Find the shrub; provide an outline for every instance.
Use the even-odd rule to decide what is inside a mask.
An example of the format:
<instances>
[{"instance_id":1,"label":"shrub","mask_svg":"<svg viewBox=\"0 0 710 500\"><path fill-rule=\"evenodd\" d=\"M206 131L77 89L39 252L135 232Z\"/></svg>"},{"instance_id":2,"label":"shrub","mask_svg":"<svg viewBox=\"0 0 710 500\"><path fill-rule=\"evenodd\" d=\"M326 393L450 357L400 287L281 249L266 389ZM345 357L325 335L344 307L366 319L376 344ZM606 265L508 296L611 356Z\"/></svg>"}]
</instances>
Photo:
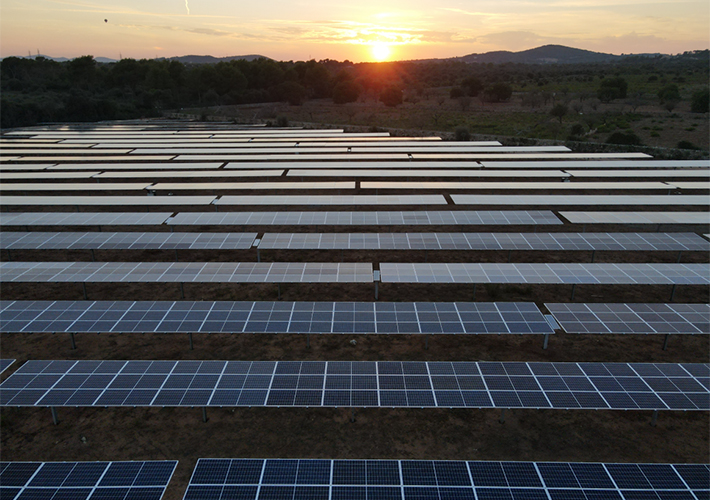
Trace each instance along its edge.
<instances>
[{"instance_id":1,"label":"shrub","mask_svg":"<svg viewBox=\"0 0 710 500\"><path fill-rule=\"evenodd\" d=\"M678 141L677 148L680 149L699 150L700 148L689 141L685 140Z\"/></svg>"},{"instance_id":2,"label":"shrub","mask_svg":"<svg viewBox=\"0 0 710 500\"><path fill-rule=\"evenodd\" d=\"M625 98L627 94L628 84L623 78L619 77L607 78L601 81L600 86L597 92L597 96L601 101L606 102L616 99Z\"/></svg>"},{"instance_id":3,"label":"shrub","mask_svg":"<svg viewBox=\"0 0 710 500\"><path fill-rule=\"evenodd\" d=\"M390 86L383 90L380 96L380 101L384 103L387 107L395 107L403 103L403 95L402 90L394 86Z\"/></svg>"},{"instance_id":4,"label":"shrub","mask_svg":"<svg viewBox=\"0 0 710 500\"><path fill-rule=\"evenodd\" d=\"M624 133L626 132L615 132L609 136L606 142L609 144L626 145L641 145L642 143L641 139L633 132Z\"/></svg>"},{"instance_id":5,"label":"shrub","mask_svg":"<svg viewBox=\"0 0 710 500\"><path fill-rule=\"evenodd\" d=\"M691 103L691 111L695 113L708 113L710 106L710 89L707 88L697 91L692 94Z\"/></svg>"},{"instance_id":6,"label":"shrub","mask_svg":"<svg viewBox=\"0 0 710 500\"><path fill-rule=\"evenodd\" d=\"M455 130L455 140L458 141L469 141L471 137L469 130L465 127L457 127Z\"/></svg>"},{"instance_id":7,"label":"shrub","mask_svg":"<svg viewBox=\"0 0 710 500\"><path fill-rule=\"evenodd\" d=\"M337 84L336 84L333 90L333 102L336 104L344 104L357 101L360 95L361 91L360 85L352 81L343 81Z\"/></svg>"}]
</instances>

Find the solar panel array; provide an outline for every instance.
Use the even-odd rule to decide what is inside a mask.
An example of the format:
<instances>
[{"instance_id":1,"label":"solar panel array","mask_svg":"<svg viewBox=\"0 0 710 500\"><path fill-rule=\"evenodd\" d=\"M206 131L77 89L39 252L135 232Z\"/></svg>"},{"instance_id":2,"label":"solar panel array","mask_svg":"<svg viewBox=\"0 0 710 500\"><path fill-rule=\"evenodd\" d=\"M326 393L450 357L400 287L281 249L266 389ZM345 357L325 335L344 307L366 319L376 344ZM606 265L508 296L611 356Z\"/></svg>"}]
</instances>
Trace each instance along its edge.
<instances>
[{"instance_id":1,"label":"solar panel array","mask_svg":"<svg viewBox=\"0 0 710 500\"><path fill-rule=\"evenodd\" d=\"M62 262L0 262L0 278L4 282L166 282L184 283L189 282L236 283L317 283L372 282L373 278L372 264L367 263L286 263L218 262Z\"/></svg>"},{"instance_id":2,"label":"solar panel array","mask_svg":"<svg viewBox=\"0 0 710 500\"><path fill-rule=\"evenodd\" d=\"M159 225L165 223L172 214L171 212L130 213L126 212L101 212L97 213L71 212L31 212L27 213L0 213L0 226L28 226L61 225L67 226L76 225Z\"/></svg>"},{"instance_id":3,"label":"solar panel array","mask_svg":"<svg viewBox=\"0 0 710 500\"><path fill-rule=\"evenodd\" d=\"M710 224L710 213L706 212L615 212L612 211L606 212L595 211L591 212L573 212L561 211L559 214L572 223L582 224L587 223L600 224L607 223L630 224Z\"/></svg>"},{"instance_id":4,"label":"solar panel array","mask_svg":"<svg viewBox=\"0 0 710 500\"><path fill-rule=\"evenodd\" d=\"M567 333L662 334L701 334L710 335L710 304L613 303L587 303L583 304L567 303L549 303L544 305Z\"/></svg>"},{"instance_id":5,"label":"solar panel array","mask_svg":"<svg viewBox=\"0 0 710 500\"><path fill-rule=\"evenodd\" d=\"M210 206L216 197L210 195L204 196L195 195L191 196L91 196L25 196L3 195L2 204L8 206L114 206L118 207L127 205L136 206L177 206L181 205Z\"/></svg>"},{"instance_id":6,"label":"solar panel array","mask_svg":"<svg viewBox=\"0 0 710 500\"><path fill-rule=\"evenodd\" d=\"M46 499L70 499L74 500L97 499L132 499L157 500L161 499L177 465L178 461L107 461L105 462L0 462L0 496L3 500Z\"/></svg>"},{"instance_id":7,"label":"solar panel array","mask_svg":"<svg viewBox=\"0 0 710 500\"><path fill-rule=\"evenodd\" d=\"M473 461L268 459L203 459L198 459L183 500L197 500L237 498L241 500L271 499L348 500L376 499L381 500L505 500L642 499L694 499L709 498L710 468L705 464L648 464L545 462L495 462Z\"/></svg>"},{"instance_id":8,"label":"solar panel array","mask_svg":"<svg viewBox=\"0 0 710 500\"><path fill-rule=\"evenodd\" d=\"M695 233L277 233L265 233L258 247L264 249L357 249L380 250L550 250L620 250L635 251L680 250L710 251L710 243Z\"/></svg>"},{"instance_id":9,"label":"solar panel array","mask_svg":"<svg viewBox=\"0 0 710 500\"><path fill-rule=\"evenodd\" d=\"M314 205L331 205L335 206L356 205L446 205L448 201L441 195L312 195L287 195L283 196L273 195L237 196L233 195L225 195L214 201L214 205L240 205L244 206L261 205L289 205L293 206Z\"/></svg>"},{"instance_id":10,"label":"solar panel array","mask_svg":"<svg viewBox=\"0 0 710 500\"><path fill-rule=\"evenodd\" d=\"M498 205L515 206L547 206L551 205L574 206L603 206L607 205L640 206L708 206L708 196L698 195L571 195L523 195L517 194L513 197L505 197L500 195L454 194L450 196L456 205L465 205L494 206Z\"/></svg>"},{"instance_id":11,"label":"solar panel array","mask_svg":"<svg viewBox=\"0 0 710 500\"><path fill-rule=\"evenodd\" d=\"M26 363L0 385L0 406L165 406L372 407L436 407L561 409L710 410L710 364L675 363L425 362L371 361L155 361L33 360Z\"/></svg>"},{"instance_id":12,"label":"solar panel array","mask_svg":"<svg viewBox=\"0 0 710 500\"><path fill-rule=\"evenodd\" d=\"M169 225L558 225L563 223L550 211L400 211L396 212L388 211L336 211L310 212L289 211L285 212L247 212L213 213L181 212L167 221Z\"/></svg>"},{"instance_id":13,"label":"solar panel array","mask_svg":"<svg viewBox=\"0 0 710 500\"><path fill-rule=\"evenodd\" d=\"M120 333L139 332L260 333L312 333L317 334L340 333L423 334L548 334L554 333L534 303L405 302L240 302L182 301L178 302L82 301L15 301L0 303L0 332L116 332Z\"/></svg>"},{"instance_id":14,"label":"solar panel array","mask_svg":"<svg viewBox=\"0 0 710 500\"><path fill-rule=\"evenodd\" d=\"M568 263L546 264L493 264L461 263L456 264L442 263L380 263L381 282L400 283L487 283L610 284L686 284L705 285L710 284L710 268L705 264L638 264L634 263L616 264L586 264Z\"/></svg>"},{"instance_id":15,"label":"solar panel array","mask_svg":"<svg viewBox=\"0 0 710 500\"><path fill-rule=\"evenodd\" d=\"M146 232L142 233L132 232L120 232L116 233L100 232L85 233L65 232L3 232L0 241L0 248L7 249L193 249L225 249L230 250L251 248L258 233L188 233Z\"/></svg>"}]
</instances>

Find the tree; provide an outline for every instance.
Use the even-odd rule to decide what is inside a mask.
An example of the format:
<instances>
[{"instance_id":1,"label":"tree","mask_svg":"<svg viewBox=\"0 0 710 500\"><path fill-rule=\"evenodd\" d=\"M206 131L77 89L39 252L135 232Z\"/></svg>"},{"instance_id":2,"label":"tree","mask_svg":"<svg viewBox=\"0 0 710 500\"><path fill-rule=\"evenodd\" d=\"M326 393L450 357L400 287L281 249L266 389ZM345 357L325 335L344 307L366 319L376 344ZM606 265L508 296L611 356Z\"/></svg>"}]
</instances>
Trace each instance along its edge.
<instances>
[{"instance_id":1,"label":"tree","mask_svg":"<svg viewBox=\"0 0 710 500\"><path fill-rule=\"evenodd\" d=\"M597 92L597 97L603 102L609 102L616 99L624 98L627 96L628 84L622 77L615 77L613 78L606 78L600 82L600 86Z\"/></svg>"},{"instance_id":2,"label":"tree","mask_svg":"<svg viewBox=\"0 0 710 500\"><path fill-rule=\"evenodd\" d=\"M662 88L658 91L657 95L661 103L665 103L671 101L680 101L681 98L679 89L676 84L668 84Z\"/></svg>"},{"instance_id":3,"label":"tree","mask_svg":"<svg viewBox=\"0 0 710 500\"><path fill-rule=\"evenodd\" d=\"M558 118L560 123L562 123L562 121L563 117L567 114L568 110L567 106L561 103L558 103L551 109L550 114L552 116Z\"/></svg>"},{"instance_id":4,"label":"tree","mask_svg":"<svg viewBox=\"0 0 710 500\"><path fill-rule=\"evenodd\" d=\"M271 88L271 93L276 100L289 102L292 105L301 105L306 100L307 94L307 90L301 85L292 81L285 81Z\"/></svg>"},{"instance_id":5,"label":"tree","mask_svg":"<svg viewBox=\"0 0 710 500\"><path fill-rule=\"evenodd\" d=\"M360 95L361 89L360 85L350 79L345 81L342 81L336 84L333 90L333 102L336 104L344 104L357 101Z\"/></svg>"},{"instance_id":6,"label":"tree","mask_svg":"<svg viewBox=\"0 0 710 500\"><path fill-rule=\"evenodd\" d=\"M694 113L708 113L710 109L710 90L707 86L704 89L697 91L692 94L691 103L691 111Z\"/></svg>"},{"instance_id":7,"label":"tree","mask_svg":"<svg viewBox=\"0 0 710 500\"><path fill-rule=\"evenodd\" d=\"M470 141L471 136L469 131L468 128L464 127L457 127L455 130L455 140L458 141Z\"/></svg>"},{"instance_id":8,"label":"tree","mask_svg":"<svg viewBox=\"0 0 710 500\"><path fill-rule=\"evenodd\" d=\"M451 90L449 95L451 99L457 99L465 95L465 90L460 87L453 87Z\"/></svg>"},{"instance_id":9,"label":"tree","mask_svg":"<svg viewBox=\"0 0 710 500\"><path fill-rule=\"evenodd\" d=\"M403 95L402 90L398 88L393 86L389 86L383 90L380 96L379 100L389 107L395 107L403 103Z\"/></svg>"},{"instance_id":10,"label":"tree","mask_svg":"<svg viewBox=\"0 0 710 500\"><path fill-rule=\"evenodd\" d=\"M490 102L504 102L510 99L512 95L512 90L511 86L503 82L497 82L485 89L484 93Z\"/></svg>"},{"instance_id":11,"label":"tree","mask_svg":"<svg viewBox=\"0 0 710 500\"><path fill-rule=\"evenodd\" d=\"M625 133L623 132L615 132L608 137L606 142L609 144L626 145L642 145L641 139L637 135L632 132Z\"/></svg>"},{"instance_id":12,"label":"tree","mask_svg":"<svg viewBox=\"0 0 710 500\"><path fill-rule=\"evenodd\" d=\"M472 76L467 78L462 81L461 86L465 89L467 94L472 97L476 97L484 88L483 84L476 76Z\"/></svg>"}]
</instances>

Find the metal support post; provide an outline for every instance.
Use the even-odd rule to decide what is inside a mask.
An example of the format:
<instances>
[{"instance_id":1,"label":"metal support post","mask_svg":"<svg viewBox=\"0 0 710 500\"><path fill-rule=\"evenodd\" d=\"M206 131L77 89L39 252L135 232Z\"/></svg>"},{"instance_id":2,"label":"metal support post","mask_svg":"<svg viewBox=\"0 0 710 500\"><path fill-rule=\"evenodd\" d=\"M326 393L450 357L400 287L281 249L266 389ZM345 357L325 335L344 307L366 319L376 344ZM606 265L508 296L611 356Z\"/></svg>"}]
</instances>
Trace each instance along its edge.
<instances>
[{"instance_id":1,"label":"metal support post","mask_svg":"<svg viewBox=\"0 0 710 500\"><path fill-rule=\"evenodd\" d=\"M575 290L576 284L573 284L572 287L571 295L571 299L572 301L574 300Z\"/></svg>"},{"instance_id":2,"label":"metal support post","mask_svg":"<svg viewBox=\"0 0 710 500\"><path fill-rule=\"evenodd\" d=\"M10 249L7 250L8 256L8 261L12 261L13 260L12 257L12 253Z\"/></svg>"},{"instance_id":3,"label":"metal support post","mask_svg":"<svg viewBox=\"0 0 710 500\"><path fill-rule=\"evenodd\" d=\"M511 262L512 250L509 250L508 253L508 258L507 262L509 263Z\"/></svg>"},{"instance_id":4,"label":"metal support post","mask_svg":"<svg viewBox=\"0 0 710 500\"><path fill-rule=\"evenodd\" d=\"M679 251L678 254L677 263L680 263L681 261L682 251Z\"/></svg>"},{"instance_id":5,"label":"metal support post","mask_svg":"<svg viewBox=\"0 0 710 500\"><path fill-rule=\"evenodd\" d=\"M652 417L651 424L651 426L656 427L657 423L658 415L658 410L654 410Z\"/></svg>"},{"instance_id":6,"label":"metal support post","mask_svg":"<svg viewBox=\"0 0 710 500\"><path fill-rule=\"evenodd\" d=\"M379 299L378 286L378 282L375 282L375 300L377 300Z\"/></svg>"},{"instance_id":7,"label":"metal support post","mask_svg":"<svg viewBox=\"0 0 710 500\"><path fill-rule=\"evenodd\" d=\"M176 249L174 250L175 254L175 262L178 262L178 250Z\"/></svg>"},{"instance_id":8,"label":"metal support post","mask_svg":"<svg viewBox=\"0 0 710 500\"><path fill-rule=\"evenodd\" d=\"M84 300L88 300L88 296L87 292L86 283L82 283L83 294Z\"/></svg>"},{"instance_id":9,"label":"metal support post","mask_svg":"<svg viewBox=\"0 0 710 500\"><path fill-rule=\"evenodd\" d=\"M53 423L55 426L58 425L59 421L58 423L57 413L55 407L50 407Z\"/></svg>"},{"instance_id":10,"label":"metal support post","mask_svg":"<svg viewBox=\"0 0 710 500\"><path fill-rule=\"evenodd\" d=\"M429 340L429 334L426 334L425 337L425 350L428 350Z\"/></svg>"},{"instance_id":11,"label":"metal support post","mask_svg":"<svg viewBox=\"0 0 710 500\"><path fill-rule=\"evenodd\" d=\"M95 255L94 249L90 249L91 256L92 262L96 262Z\"/></svg>"},{"instance_id":12,"label":"metal support post","mask_svg":"<svg viewBox=\"0 0 710 500\"><path fill-rule=\"evenodd\" d=\"M185 299L184 287L184 283L182 281L180 284L181 299Z\"/></svg>"},{"instance_id":13,"label":"metal support post","mask_svg":"<svg viewBox=\"0 0 710 500\"><path fill-rule=\"evenodd\" d=\"M307 348L310 348L310 335L308 332L306 335L306 344Z\"/></svg>"},{"instance_id":14,"label":"metal support post","mask_svg":"<svg viewBox=\"0 0 710 500\"><path fill-rule=\"evenodd\" d=\"M425 249L425 263L429 262L428 261L428 250Z\"/></svg>"},{"instance_id":15,"label":"metal support post","mask_svg":"<svg viewBox=\"0 0 710 500\"><path fill-rule=\"evenodd\" d=\"M596 250L592 250L591 263L594 263L595 259L595 254Z\"/></svg>"},{"instance_id":16,"label":"metal support post","mask_svg":"<svg viewBox=\"0 0 710 500\"><path fill-rule=\"evenodd\" d=\"M506 409L504 407L501 411L501 415L499 421L501 424L505 422L505 413Z\"/></svg>"},{"instance_id":17,"label":"metal support post","mask_svg":"<svg viewBox=\"0 0 710 500\"><path fill-rule=\"evenodd\" d=\"M261 262L260 251L258 247L257 248L257 262L259 263Z\"/></svg>"},{"instance_id":18,"label":"metal support post","mask_svg":"<svg viewBox=\"0 0 710 500\"><path fill-rule=\"evenodd\" d=\"M546 350L548 346L549 336L549 334L545 334L544 336L543 345L543 350Z\"/></svg>"},{"instance_id":19,"label":"metal support post","mask_svg":"<svg viewBox=\"0 0 710 500\"><path fill-rule=\"evenodd\" d=\"M476 295L476 284L474 284L473 287L473 292L472 297L473 301L475 301Z\"/></svg>"},{"instance_id":20,"label":"metal support post","mask_svg":"<svg viewBox=\"0 0 710 500\"><path fill-rule=\"evenodd\" d=\"M666 334L665 337L662 350L663 348L664 352L667 348L668 342L671 334Z\"/></svg>"},{"instance_id":21,"label":"metal support post","mask_svg":"<svg viewBox=\"0 0 710 500\"><path fill-rule=\"evenodd\" d=\"M672 287L670 298L670 302L673 302L674 298L674 296L676 289L676 284L673 284Z\"/></svg>"},{"instance_id":22,"label":"metal support post","mask_svg":"<svg viewBox=\"0 0 710 500\"><path fill-rule=\"evenodd\" d=\"M206 407L202 407L202 420L203 422L207 422L207 418Z\"/></svg>"},{"instance_id":23,"label":"metal support post","mask_svg":"<svg viewBox=\"0 0 710 500\"><path fill-rule=\"evenodd\" d=\"M354 423L355 421L355 412L354 407L351 407L351 423Z\"/></svg>"},{"instance_id":24,"label":"metal support post","mask_svg":"<svg viewBox=\"0 0 710 500\"><path fill-rule=\"evenodd\" d=\"M278 294L278 300L281 300L281 284L279 284L281 283L277 284Z\"/></svg>"},{"instance_id":25,"label":"metal support post","mask_svg":"<svg viewBox=\"0 0 710 500\"><path fill-rule=\"evenodd\" d=\"M194 350L194 347L192 331L188 333L189 338L190 350Z\"/></svg>"},{"instance_id":26,"label":"metal support post","mask_svg":"<svg viewBox=\"0 0 710 500\"><path fill-rule=\"evenodd\" d=\"M71 344L71 348L72 350L76 350L77 348L75 341L75 333L73 332L70 333Z\"/></svg>"}]
</instances>

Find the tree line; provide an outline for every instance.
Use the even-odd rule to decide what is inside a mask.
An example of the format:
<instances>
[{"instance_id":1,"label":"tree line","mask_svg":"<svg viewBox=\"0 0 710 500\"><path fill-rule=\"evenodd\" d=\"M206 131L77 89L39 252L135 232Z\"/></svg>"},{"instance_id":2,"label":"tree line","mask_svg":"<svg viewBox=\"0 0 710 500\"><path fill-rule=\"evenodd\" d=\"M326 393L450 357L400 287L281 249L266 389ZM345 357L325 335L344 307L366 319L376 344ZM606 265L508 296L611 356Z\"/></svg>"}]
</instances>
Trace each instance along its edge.
<instances>
[{"instance_id":1,"label":"tree line","mask_svg":"<svg viewBox=\"0 0 710 500\"><path fill-rule=\"evenodd\" d=\"M698 51L671 58L627 58L622 62L608 63L551 65L472 63L450 60L424 62L358 63L329 60L279 61L263 58L251 61L236 60L214 64L185 64L172 60L123 59L114 63L98 63L90 54L63 63L40 57L33 59L10 57L0 61L1 123L3 128L33 125L38 123L109 120L159 116L162 111L187 107L282 102L298 105L309 99L329 98L338 105L369 98L396 107L410 96L425 96L433 88L451 87L450 96L465 102L466 98L477 97L482 101L502 102L510 99L514 91L535 96L539 89L594 86L601 101L627 97L628 83L619 74L627 72L645 72L667 83L662 98L670 102L677 98L678 84L690 79L708 82L708 51Z\"/></svg>"}]
</instances>

